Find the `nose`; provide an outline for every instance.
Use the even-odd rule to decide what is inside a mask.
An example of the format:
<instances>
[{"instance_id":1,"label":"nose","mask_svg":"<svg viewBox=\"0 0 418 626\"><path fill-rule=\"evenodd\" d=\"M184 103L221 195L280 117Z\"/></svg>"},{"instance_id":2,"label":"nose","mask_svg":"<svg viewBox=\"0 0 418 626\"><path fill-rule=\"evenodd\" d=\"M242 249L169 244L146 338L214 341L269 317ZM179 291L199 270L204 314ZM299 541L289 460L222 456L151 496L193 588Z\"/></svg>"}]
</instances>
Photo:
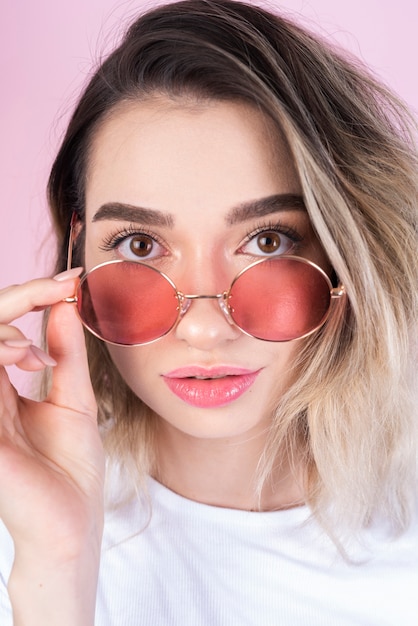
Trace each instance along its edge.
<instances>
[{"instance_id":1,"label":"nose","mask_svg":"<svg viewBox=\"0 0 418 626\"><path fill-rule=\"evenodd\" d=\"M192 299L188 301L188 308L178 323L175 330L176 336L180 340L185 341L192 347L206 351L212 350L224 342L237 339L242 333L235 325L230 322L221 307L219 299L206 297Z\"/></svg>"}]
</instances>

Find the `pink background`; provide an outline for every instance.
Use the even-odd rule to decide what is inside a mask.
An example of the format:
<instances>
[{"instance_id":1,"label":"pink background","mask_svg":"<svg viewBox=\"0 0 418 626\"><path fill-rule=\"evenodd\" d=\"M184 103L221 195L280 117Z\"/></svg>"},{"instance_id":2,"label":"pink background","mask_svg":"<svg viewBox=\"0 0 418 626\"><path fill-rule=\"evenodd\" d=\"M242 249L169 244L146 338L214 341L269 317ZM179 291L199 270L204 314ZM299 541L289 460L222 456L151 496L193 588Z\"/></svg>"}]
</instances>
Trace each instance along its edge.
<instances>
[{"instance_id":1,"label":"pink background","mask_svg":"<svg viewBox=\"0 0 418 626\"><path fill-rule=\"evenodd\" d=\"M121 29L137 12L154 5L153 1L75 0L68 2L53 0L1 0L0 39L0 69L1 73L0 126L1 225L0 230L0 288L8 284L21 282L49 272L52 266L53 246L48 238L49 226L44 193L48 171L60 138L80 87L86 80L92 64L117 41ZM361 58L417 112L418 108L418 83L416 69L418 54L416 26L418 22L418 5L412 0L352 0L348 2L333 0L271 0L264 5L279 8L289 14L296 14L302 23L348 49ZM31 314L20 320L19 325L31 338L36 339L39 323L39 314ZM29 385L28 378L10 367L11 379L27 393Z\"/></svg>"}]
</instances>

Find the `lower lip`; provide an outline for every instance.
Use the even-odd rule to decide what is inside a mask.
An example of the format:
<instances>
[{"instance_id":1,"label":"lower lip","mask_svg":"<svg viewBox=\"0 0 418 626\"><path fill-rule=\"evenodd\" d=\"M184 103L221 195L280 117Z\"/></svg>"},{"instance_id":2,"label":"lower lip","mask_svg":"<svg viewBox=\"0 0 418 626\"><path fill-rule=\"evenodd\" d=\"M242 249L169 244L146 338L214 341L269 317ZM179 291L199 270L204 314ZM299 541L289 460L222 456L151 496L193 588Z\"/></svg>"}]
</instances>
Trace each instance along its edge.
<instances>
[{"instance_id":1,"label":"lower lip","mask_svg":"<svg viewBox=\"0 0 418 626\"><path fill-rule=\"evenodd\" d=\"M225 406L237 399L251 387L259 373L258 371L244 374L226 376L221 378L204 380L192 378L173 378L163 377L164 381L172 392L179 398L186 403L192 406L200 408L209 408Z\"/></svg>"}]
</instances>

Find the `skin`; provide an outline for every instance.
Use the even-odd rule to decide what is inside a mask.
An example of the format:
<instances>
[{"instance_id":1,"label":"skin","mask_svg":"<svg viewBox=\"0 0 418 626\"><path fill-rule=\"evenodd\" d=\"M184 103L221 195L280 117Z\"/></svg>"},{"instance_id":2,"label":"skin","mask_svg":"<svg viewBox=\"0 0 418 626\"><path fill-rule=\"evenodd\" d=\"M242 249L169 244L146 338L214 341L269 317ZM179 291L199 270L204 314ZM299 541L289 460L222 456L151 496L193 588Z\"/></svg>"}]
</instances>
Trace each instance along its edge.
<instances>
[{"instance_id":1,"label":"skin","mask_svg":"<svg viewBox=\"0 0 418 626\"><path fill-rule=\"evenodd\" d=\"M88 268L115 258L137 259L129 248L129 240L112 249L103 250L103 243L115 232L130 228L145 231L140 217L131 222L120 218L98 220L94 217L104 204L116 202L158 211L170 216L169 224L153 226L152 231L158 238L149 255L139 259L165 272L184 293L212 294L224 291L239 271L265 254L254 241L242 244L246 235L260 225L279 220L284 227L296 230L302 239L296 244L283 235L280 250L301 255L327 268L326 258L312 230L307 213L293 208L259 217L251 216L238 224L226 225L231 210L242 203L260 199L276 194L300 194L300 186L286 146L279 136L273 146L271 139L274 130L262 115L244 104L215 102L193 105L157 98L121 108L102 125L93 142L86 195L86 264ZM158 479L182 495L210 504L248 509L258 506L254 492L254 475L265 441L271 418L271 399L280 395L289 383L294 356L300 348L300 342L272 343L249 337L228 322L214 300L197 300L171 333L152 344L128 348L109 345L110 355L132 390L160 416L156 442L159 460ZM260 372L251 388L231 403L218 408L195 408L174 395L165 383L163 375L177 368L192 365L215 367L223 364ZM272 485L262 494L261 509L288 507L303 501L299 480L284 461Z\"/></svg>"},{"instance_id":2,"label":"skin","mask_svg":"<svg viewBox=\"0 0 418 626\"><path fill-rule=\"evenodd\" d=\"M104 455L97 424L97 408L89 377L83 330L73 307L62 301L75 293L79 268L54 279L44 278L0 290L0 517L14 540L15 558L8 589L13 611L14 626L93 626L95 602L103 522ZM188 107L159 99L115 110L99 130L93 142L87 183L86 267L121 256L121 249L102 250L109 232L131 224L92 218L103 203L118 201L171 213L175 226L156 228L167 250L150 262L169 274L182 290L194 293L216 293L226 288L236 273L258 257L253 244L244 239L262 221L254 217L226 228L225 217L235 205L279 193L299 193L299 186L285 145L278 140L271 148L272 129L260 115L242 105L214 103ZM282 392L288 383L298 342L283 344L266 343L247 336L227 322L214 301L196 301L171 334L153 344L136 348L110 348L113 359L128 383L159 415L157 442L160 480L183 495L221 506L254 509L253 474L265 440L271 397ZM240 365L261 370L254 384L239 400L218 409L192 409L169 391L161 377L171 369L188 365ZM53 365L51 389L44 402L36 402L20 397L9 381L4 366L13 364L33 372ZM280 222L300 233L299 243L292 250L327 268L327 262L303 210L280 211ZM274 481L276 488L262 494L262 508L280 508L301 502L298 478L282 463ZM48 355L34 348L13 321L31 311L51 307L47 333ZM278 215L266 216L261 220L277 220Z\"/></svg>"},{"instance_id":3,"label":"skin","mask_svg":"<svg viewBox=\"0 0 418 626\"><path fill-rule=\"evenodd\" d=\"M14 626L34 626L38 624L72 626L91 626L94 622L95 597L103 521L103 491L104 457L96 420L97 409L89 378L83 333L73 309L60 301L74 293L75 281L73 271L65 280L39 279L0 291L0 365L13 364L35 371L46 365L29 348L18 344L26 339L10 322L28 312L52 305L48 334L49 353L57 364L54 368L51 391L44 402L36 402L20 397L10 383L4 368L0 368L0 516L14 540L15 558L9 582L9 594L13 609ZM49 361L50 357L41 353L41 359Z\"/></svg>"}]
</instances>

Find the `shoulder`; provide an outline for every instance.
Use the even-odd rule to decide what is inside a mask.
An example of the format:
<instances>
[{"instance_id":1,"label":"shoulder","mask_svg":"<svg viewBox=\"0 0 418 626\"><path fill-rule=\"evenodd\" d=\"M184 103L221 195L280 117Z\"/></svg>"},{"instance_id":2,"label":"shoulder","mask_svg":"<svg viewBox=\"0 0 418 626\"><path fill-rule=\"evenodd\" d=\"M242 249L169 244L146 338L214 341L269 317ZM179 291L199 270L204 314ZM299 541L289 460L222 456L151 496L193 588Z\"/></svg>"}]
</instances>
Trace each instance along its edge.
<instances>
[{"instance_id":1,"label":"shoulder","mask_svg":"<svg viewBox=\"0 0 418 626\"><path fill-rule=\"evenodd\" d=\"M12 615L10 603L7 591L7 586L14 558L14 548L12 539L1 519L0 520L0 624L3 626L12 626Z\"/></svg>"},{"instance_id":2,"label":"shoulder","mask_svg":"<svg viewBox=\"0 0 418 626\"><path fill-rule=\"evenodd\" d=\"M14 558L14 548L12 539L4 524L0 518L0 584L3 584L3 582L8 580L12 566Z\"/></svg>"}]
</instances>

